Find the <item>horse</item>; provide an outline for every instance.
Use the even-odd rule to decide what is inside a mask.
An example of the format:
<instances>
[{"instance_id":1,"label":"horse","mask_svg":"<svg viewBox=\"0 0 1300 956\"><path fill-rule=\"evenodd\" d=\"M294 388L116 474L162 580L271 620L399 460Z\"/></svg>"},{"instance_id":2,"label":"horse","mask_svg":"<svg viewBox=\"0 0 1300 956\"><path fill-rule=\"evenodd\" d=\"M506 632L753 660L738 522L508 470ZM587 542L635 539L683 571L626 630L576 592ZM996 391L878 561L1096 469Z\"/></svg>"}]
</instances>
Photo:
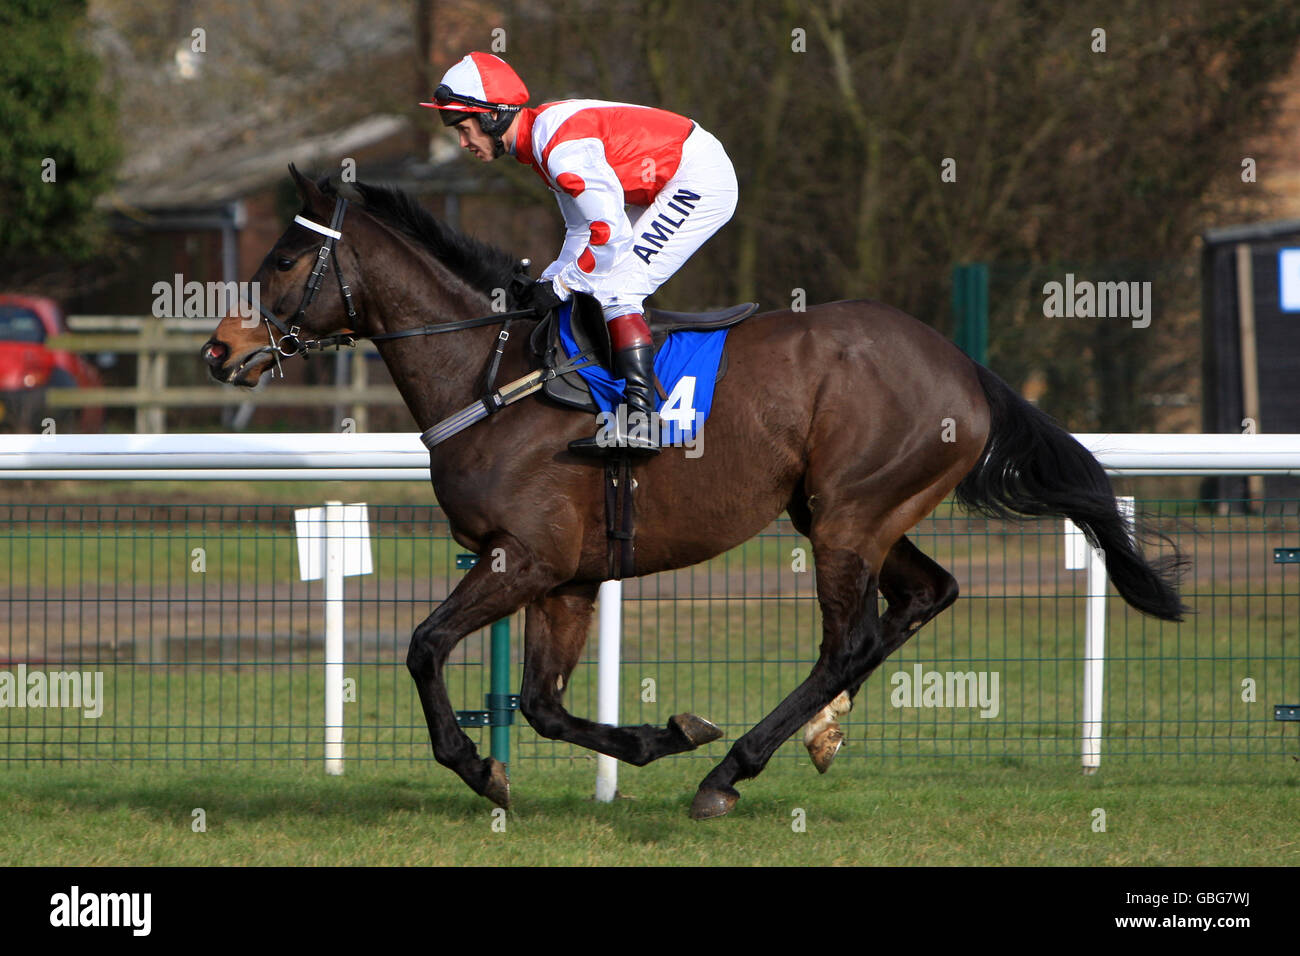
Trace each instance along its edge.
<instances>
[{"instance_id":1,"label":"horse","mask_svg":"<svg viewBox=\"0 0 1300 956\"><path fill-rule=\"evenodd\" d=\"M783 512L811 543L823 629L818 658L806 678L754 727L738 738L699 784L688 813L697 820L730 813L741 796L735 784L758 776L778 747L800 729L817 769L825 772L844 738L837 723L871 672L959 596L956 579L909 540L906 533L950 495L969 510L997 518L1069 517L1103 553L1110 577L1124 601L1148 615L1177 622L1186 611L1177 592L1178 556L1149 560L1119 512L1105 470L1067 431L925 323L878 301L853 300L761 313L730 329L726 343L727 373L716 385L704 454L691 458L675 447L632 464L636 491L635 576L686 567L723 553L758 534ZM507 767L480 754L458 723L443 679L450 651L466 636L525 607L524 659L519 709L536 732L638 765L696 748L722 736L716 725L689 712L672 716L665 726L609 726L571 715L564 707L563 693L584 647L598 585L608 576L605 474L600 462L570 453L568 442L591 434L592 418L535 394L430 448L430 480L456 542L493 561L480 560L412 634L406 661L426 717L434 759L499 807L510 806ZM261 294L260 316L225 315L200 353L213 378L250 389L285 356L362 336L372 338L418 428L426 430L479 398L486 359L497 348L502 376L527 375L532 357L524 336L500 337L502 295L512 305L521 260L443 224L400 189L351 183L351 203L327 177L315 182L290 166L303 208L269 251L253 277Z\"/></svg>"}]
</instances>

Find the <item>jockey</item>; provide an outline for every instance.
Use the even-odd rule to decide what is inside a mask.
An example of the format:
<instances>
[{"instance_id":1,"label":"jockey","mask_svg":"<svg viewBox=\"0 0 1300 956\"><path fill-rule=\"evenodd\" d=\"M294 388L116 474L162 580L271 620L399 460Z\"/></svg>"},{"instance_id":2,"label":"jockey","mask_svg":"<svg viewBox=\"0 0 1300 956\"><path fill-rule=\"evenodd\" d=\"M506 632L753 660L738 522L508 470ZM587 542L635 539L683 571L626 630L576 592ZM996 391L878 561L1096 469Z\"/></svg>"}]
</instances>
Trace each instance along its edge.
<instances>
[{"instance_id":1,"label":"jockey","mask_svg":"<svg viewBox=\"0 0 1300 956\"><path fill-rule=\"evenodd\" d=\"M647 426L654 421L653 343L643 312L643 300L673 275L734 213L738 190L733 166L719 141L690 119L659 109L594 100L568 100L527 108L528 91L520 78L501 58L474 51L446 72L432 102L419 104L442 111L443 124L457 128L461 146L487 162L507 153L534 169L555 194L567 228L560 253L521 299L543 316L575 292L589 293L601 304L614 350L614 374L624 378L629 421L639 412ZM572 442L570 448L579 453L605 454L620 446L648 456L660 450L654 427L613 438L598 437Z\"/></svg>"}]
</instances>

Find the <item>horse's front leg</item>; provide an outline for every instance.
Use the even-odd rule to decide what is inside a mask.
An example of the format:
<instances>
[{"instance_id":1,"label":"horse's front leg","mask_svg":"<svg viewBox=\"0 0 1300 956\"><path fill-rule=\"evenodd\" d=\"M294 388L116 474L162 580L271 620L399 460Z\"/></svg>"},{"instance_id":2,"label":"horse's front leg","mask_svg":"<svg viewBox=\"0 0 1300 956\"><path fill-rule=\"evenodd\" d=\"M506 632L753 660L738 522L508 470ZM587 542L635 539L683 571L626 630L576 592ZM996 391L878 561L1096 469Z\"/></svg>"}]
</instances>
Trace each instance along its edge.
<instances>
[{"instance_id":1,"label":"horse's front leg","mask_svg":"<svg viewBox=\"0 0 1300 956\"><path fill-rule=\"evenodd\" d=\"M868 541L848 548L814 528L818 597L823 611L823 638L818 659L808 677L767 716L733 744L725 758L703 780L690 809L692 818L703 819L722 815L732 810L740 795L733 784L757 776L784 741L837 698L856 674L864 674L883 660L884 649L878 612L879 550Z\"/></svg>"},{"instance_id":2,"label":"horse's front leg","mask_svg":"<svg viewBox=\"0 0 1300 956\"><path fill-rule=\"evenodd\" d=\"M503 807L509 806L509 790L506 769L498 760L480 758L473 742L457 723L442 673L451 650L466 636L512 613L558 583L559 573L536 558L519 540L505 533L487 539L481 551L496 555L493 561L480 560L440 606L414 630L408 652L407 667L414 679L429 730L433 752L438 762L457 773L474 791Z\"/></svg>"}]
</instances>

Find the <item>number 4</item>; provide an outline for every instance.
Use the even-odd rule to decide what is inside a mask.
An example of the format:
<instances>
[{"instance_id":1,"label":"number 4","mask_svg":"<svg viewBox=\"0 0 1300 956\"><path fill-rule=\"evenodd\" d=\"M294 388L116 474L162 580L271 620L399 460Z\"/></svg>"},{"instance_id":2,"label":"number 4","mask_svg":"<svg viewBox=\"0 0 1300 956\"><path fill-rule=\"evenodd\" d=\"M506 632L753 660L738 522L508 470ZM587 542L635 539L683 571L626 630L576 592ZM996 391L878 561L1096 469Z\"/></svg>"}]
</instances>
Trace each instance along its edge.
<instances>
[{"instance_id":1,"label":"number 4","mask_svg":"<svg viewBox=\"0 0 1300 956\"><path fill-rule=\"evenodd\" d=\"M694 404L696 376L681 376L664 402L659 412L660 418L677 424L682 431L693 431L696 415Z\"/></svg>"}]
</instances>

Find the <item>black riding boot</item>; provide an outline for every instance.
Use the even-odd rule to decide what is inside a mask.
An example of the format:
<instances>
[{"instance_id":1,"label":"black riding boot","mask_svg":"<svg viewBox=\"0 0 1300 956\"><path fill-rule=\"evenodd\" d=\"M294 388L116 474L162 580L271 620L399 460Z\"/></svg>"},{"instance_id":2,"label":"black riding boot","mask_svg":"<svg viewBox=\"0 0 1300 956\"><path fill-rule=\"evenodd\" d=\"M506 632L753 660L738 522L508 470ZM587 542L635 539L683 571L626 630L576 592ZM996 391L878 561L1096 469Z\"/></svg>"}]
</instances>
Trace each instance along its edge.
<instances>
[{"instance_id":1,"label":"black riding boot","mask_svg":"<svg viewBox=\"0 0 1300 956\"><path fill-rule=\"evenodd\" d=\"M576 453L605 456L618 454L625 450L637 455L650 456L659 453L657 416L654 411L653 344L645 343L621 349L614 354L614 373L625 379L625 409L616 409L613 426L602 426L594 437L572 441L568 447Z\"/></svg>"}]
</instances>

